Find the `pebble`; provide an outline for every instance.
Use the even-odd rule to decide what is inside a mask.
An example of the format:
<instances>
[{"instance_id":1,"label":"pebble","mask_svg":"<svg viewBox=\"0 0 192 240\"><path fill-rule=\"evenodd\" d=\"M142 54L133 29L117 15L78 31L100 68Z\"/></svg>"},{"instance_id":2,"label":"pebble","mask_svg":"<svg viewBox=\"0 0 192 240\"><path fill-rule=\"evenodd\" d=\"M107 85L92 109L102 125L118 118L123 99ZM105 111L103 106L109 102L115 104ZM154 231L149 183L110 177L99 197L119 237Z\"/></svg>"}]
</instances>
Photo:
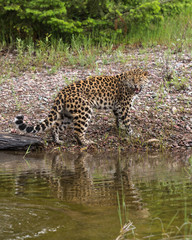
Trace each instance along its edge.
<instances>
[{"instance_id":1,"label":"pebble","mask_svg":"<svg viewBox=\"0 0 192 240\"><path fill-rule=\"evenodd\" d=\"M192 132L192 130L190 126L188 125L186 125L186 129L191 132Z\"/></svg>"},{"instance_id":2,"label":"pebble","mask_svg":"<svg viewBox=\"0 0 192 240\"><path fill-rule=\"evenodd\" d=\"M177 108L176 107L172 107L172 113L175 114L177 113Z\"/></svg>"},{"instance_id":3,"label":"pebble","mask_svg":"<svg viewBox=\"0 0 192 240\"><path fill-rule=\"evenodd\" d=\"M16 133L17 132L15 128L14 130L13 128L9 131L12 133Z\"/></svg>"},{"instance_id":4,"label":"pebble","mask_svg":"<svg viewBox=\"0 0 192 240\"><path fill-rule=\"evenodd\" d=\"M105 121L108 121L109 118L105 116L106 117L103 117L104 122Z\"/></svg>"},{"instance_id":5,"label":"pebble","mask_svg":"<svg viewBox=\"0 0 192 240\"><path fill-rule=\"evenodd\" d=\"M153 138L154 139L149 139L147 142L147 144L150 146L157 147L161 144L160 143L159 139Z\"/></svg>"}]
</instances>

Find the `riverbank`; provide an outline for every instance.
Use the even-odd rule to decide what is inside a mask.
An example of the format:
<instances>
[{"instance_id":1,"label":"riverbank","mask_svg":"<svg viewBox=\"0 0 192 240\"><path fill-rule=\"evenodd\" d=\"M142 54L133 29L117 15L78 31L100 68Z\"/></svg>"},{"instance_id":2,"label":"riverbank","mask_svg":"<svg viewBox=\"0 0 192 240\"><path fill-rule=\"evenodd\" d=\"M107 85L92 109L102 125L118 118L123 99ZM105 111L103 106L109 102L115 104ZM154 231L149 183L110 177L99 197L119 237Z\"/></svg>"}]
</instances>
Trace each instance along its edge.
<instances>
[{"instance_id":1,"label":"riverbank","mask_svg":"<svg viewBox=\"0 0 192 240\"><path fill-rule=\"evenodd\" d=\"M79 79L83 79L91 75L110 75L117 74L135 67L140 67L149 71L149 80L143 90L134 101L131 120L136 137L127 137L124 130L118 131L115 127L113 115L109 111L103 112L96 110L93 117L87 132L87 138L96 143L88 146L88 150L103 149L109 150L119 149L126 150L132 148L136 150L141 149L176 149L180 150L192 147L192 60L191 51L186 50L179 51L173 47L172 49L160 46L152 48L131 48L119 46L115 46L109 51L100 51L92 64L83 66L80 61L73 64L66 61L57 68L52 64L45 61L39 65L33 60L36 56L31 56L31 61L26 67L21 69L22 64L24 65L26 55L24 54L18 58L18 52L11 51L0 51L0 58L1 68L0 89L1 100L0 105L0 132L5 132L12 133L19 132L14 125L14 117L19 114L23 114L27 122L32 124L46 117L55 96L62 87L71 82ZM78 148L70 128L62 135L66 145L58 148L61 150L72 150L76 151ZM39 134L45 140L45 145L48 150L55 149L59 147L49 142L50 138L49 134Z\"/></svg>"}]
</instances>

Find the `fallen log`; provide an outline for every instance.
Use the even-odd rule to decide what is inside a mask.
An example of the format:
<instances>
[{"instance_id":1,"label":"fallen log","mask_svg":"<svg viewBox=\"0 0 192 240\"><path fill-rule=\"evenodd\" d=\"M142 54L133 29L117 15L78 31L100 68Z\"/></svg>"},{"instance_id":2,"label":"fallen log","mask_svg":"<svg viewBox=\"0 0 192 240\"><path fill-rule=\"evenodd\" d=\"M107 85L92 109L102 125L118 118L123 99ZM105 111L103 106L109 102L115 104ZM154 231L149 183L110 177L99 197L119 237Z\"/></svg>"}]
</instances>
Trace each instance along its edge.
<instances>
[{"instance_id":1,"label":"fallen log","mask_svg":"<svg viewBox=\"0 0 192 240\"><path fill-rule=\"evenodd\" d=\"M41 146L43 146L43 142L41 138L37 137L26 136L22 135L16 134L0 133L0 150L27 150L27 149L29 146L33 148L37 148Z\"/></svg>"}]
</instances>

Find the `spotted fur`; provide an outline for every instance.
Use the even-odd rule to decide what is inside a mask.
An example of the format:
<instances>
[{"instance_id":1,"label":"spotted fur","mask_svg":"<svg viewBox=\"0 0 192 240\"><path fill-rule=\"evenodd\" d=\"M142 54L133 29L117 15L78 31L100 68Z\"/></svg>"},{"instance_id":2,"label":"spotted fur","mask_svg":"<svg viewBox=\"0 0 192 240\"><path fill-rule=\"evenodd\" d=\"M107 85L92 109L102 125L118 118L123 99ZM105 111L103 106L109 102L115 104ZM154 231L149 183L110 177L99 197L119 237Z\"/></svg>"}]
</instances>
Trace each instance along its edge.
<instances>
[{"instance_id":1,"label":"spotted fur","mask_svg":"<svg viewBox=\"0 0 192 240\"><path fill-rule=\"evenodd\" d=\"M102 109L112 109L113 112L116 118L116 124L119 128L119 120L121 120L129 133L131 132L130 125L130 113L131 103L134 96L141 91L143 85L147 78L148 72L138 69L134 69L114 76L102 76L90 77L85 80L80 80L65 87L59 92L49 113L46 119L34 126L28 126L23 122L24 118L23 116L16 116L15 122L19 129L28 133L34 133L46 131L52 128L53 138L55 142L60 144L64 143L59 138L59 133L65 130L67 126L73 122L74 128L74 134L79 144L87 144L88 142L85 138L85 133L89 124L93 112L93 108Z\"/></svg>"}]
</instances>

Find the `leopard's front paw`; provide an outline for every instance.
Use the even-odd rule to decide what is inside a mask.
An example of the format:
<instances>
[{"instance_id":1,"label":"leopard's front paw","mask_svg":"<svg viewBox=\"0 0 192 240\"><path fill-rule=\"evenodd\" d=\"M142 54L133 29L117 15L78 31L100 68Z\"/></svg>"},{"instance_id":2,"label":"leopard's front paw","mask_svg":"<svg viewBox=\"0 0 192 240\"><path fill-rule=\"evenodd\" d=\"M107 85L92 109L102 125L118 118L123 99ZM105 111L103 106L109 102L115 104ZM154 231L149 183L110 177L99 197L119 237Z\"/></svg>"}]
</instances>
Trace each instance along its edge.
<instances>
[{"instance_id":1,"label":"leopard's front paw","mask_svg":"<svg viewBox=\"0 0 192 240\"><path fill-rule=\"evenodd\" d=\"M56 144L60 145L64 145L64 141L58 139L58 140L55 141Z\"/></svg>"},{"instance_id":2,"label":"leopard's front paw","mask_svg":"<svg viewBox=\"0 0 192 240\"><path fill-rule=\"evenodd\" d=\"M95 143L91 140L84 140L83 143L83 145L90 145Z\"/></svg>"},{"instance_id":3,"label":"leopard's front paw","mask_svg":"<svg viewBox=\"0 0 192 240\"><path fill-rule=\"evenodd\" d=\"M131 137L139 138L140 136L140 134L139 133L135 133L132 129L133 128L129 128L127 131L127 134Z\"/></svg>"},{"instance_id":4,"label":"leopard's front paw","mask_svg":"<svg viewBox=\"0 0 192 240\"><path fill-rule=\"evenodd\" d=\"M131 129L133 128L129 128L127 132L127 133L129 136L133 136L134 134L133 130Z\"/></svg>"}]
</instances>

